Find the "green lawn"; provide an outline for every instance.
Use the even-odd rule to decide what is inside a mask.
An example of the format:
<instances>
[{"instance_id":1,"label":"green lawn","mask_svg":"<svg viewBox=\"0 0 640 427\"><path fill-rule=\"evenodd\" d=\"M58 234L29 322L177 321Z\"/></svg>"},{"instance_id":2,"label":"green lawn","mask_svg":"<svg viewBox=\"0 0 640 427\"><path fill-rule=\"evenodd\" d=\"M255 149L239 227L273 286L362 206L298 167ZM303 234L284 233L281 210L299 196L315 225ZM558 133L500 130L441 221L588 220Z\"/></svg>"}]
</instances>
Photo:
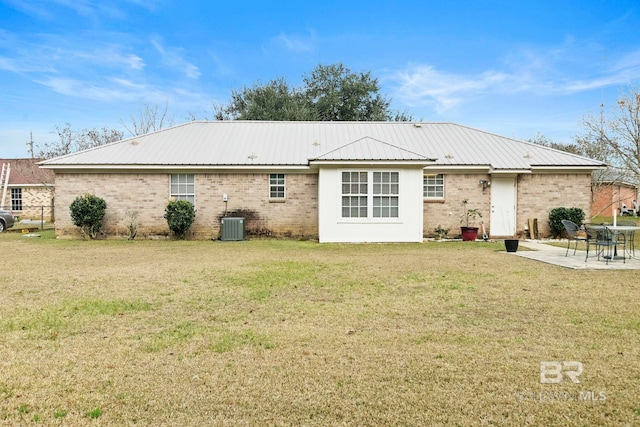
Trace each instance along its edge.
<instances>
[{"instance_id":1,"label":"green lawn","mask_svg":"<svg viewBox=\"0 0 640 427\"><path fill-rule=\"evenodd\" d=\"M434 242L419 244L377 244L345 245L275 240L235 242L189 241L85 241L55 240L50 230L35 238L7 232L0 235L0 248L6 259L0 283L0 425L256 425L351 425L355 426L440 425L640 425L640 282L635 271L573 271L505 254L502 243ZM540 361L577 361L585 367L576 384L565 377L559 384L541 384Z\"/></svg>"}]
</instances>

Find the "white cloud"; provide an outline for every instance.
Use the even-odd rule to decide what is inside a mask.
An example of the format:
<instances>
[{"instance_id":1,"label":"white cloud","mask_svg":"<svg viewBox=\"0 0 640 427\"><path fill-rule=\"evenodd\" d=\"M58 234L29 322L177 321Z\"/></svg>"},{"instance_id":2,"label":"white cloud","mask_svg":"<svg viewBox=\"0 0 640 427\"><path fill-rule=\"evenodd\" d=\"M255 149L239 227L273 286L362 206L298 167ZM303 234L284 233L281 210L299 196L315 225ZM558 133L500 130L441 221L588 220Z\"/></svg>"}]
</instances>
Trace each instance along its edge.
<instances>
[{"instance_id":1,"label":"white cloud","mask_svg":"<svg viewBox=\"0 0 640 427\"><path fill-rule=\"evenodd\" d=\"M133 102L142 99L164 99L168 97L165 93L147 85L120 78L111 78L104 81L87 81L79 79L56 77L52 77L36 81L39 83L60 94L73 97L100 101L103 102Z\"/></svg>"},{"instance_id":2,"label":"white cloud","mask_svg":"<svg viewBox=\"0 0 640 427\"><path fill-rule=\"evenodd\" d=\"M427 64L415 64L394 72L387 77L394 89L393 98L410 107L429 107L440 113L449 111L479 97L528 93L538 96L565 96L615 86L622 86L637 82L640 77L640 52L630 52L614 60L610 66L605 67L606 63L593 62L593 56L598 57L592 46L590 55L581 51L579 56L569 49L559 48L540 51L530 48L524 48L511 52L506 59L502 69L488 70L473 74L457 73L444 71Z\"/></svg>"},{"instance_id":3,"label":"white cloud","mask_svg":"<svg viewBox=\"0 0 640 427\"><path fill-rule=\"evenodd\" d=\"M182 73L189 78L195 80L200 77L201 73L198 67L182 57L183 49L170 47L168 48L164 46L159 38L152 38L151 42L155 49L161 56L164 63Z\"/></svg>"},{"instance_id":4,"label":"white cloud","mask_svg":"<svg viewBox=\"0 0 640 427\"><path fill-rule=\"evenodd\" d=\"M407 70L396 72L390 79L398 82L395 97L408 106L430 106L434 108L440 113L451 109L462 103L466 97L495 88L511 79L508 74L490 71L475 75L460 75L438 71L434 67L426 65L410 66Z\"/></svg>"},{"instance_id":5,"label":"white cloud","mask_svg":"<svg viewBox=\"0 0 640 427\"><path fill-rule=\"evenodd\" d=\"M294 36L281 33L277 36L272 38L271 42L276 46L282 47L287 51L295 53L304 53L312 51L314 46L313 40L313 36Z\"/></svg>"}]
</instances>

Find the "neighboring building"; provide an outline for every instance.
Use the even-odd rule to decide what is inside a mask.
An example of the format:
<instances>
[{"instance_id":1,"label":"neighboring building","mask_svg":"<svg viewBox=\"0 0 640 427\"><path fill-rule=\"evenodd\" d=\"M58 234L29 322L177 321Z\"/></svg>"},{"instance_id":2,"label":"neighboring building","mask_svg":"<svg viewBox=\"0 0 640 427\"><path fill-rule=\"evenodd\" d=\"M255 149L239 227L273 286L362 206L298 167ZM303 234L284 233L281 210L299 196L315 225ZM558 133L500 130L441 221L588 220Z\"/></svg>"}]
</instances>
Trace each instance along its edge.
<instances>
[{"instance_id":1,"label":"neighboring building","mask_svg":"<svg viewBox=\"0 0 640 427\"><path fill-rule=\"evenodd\" d=\"M614 209L619 215L624 204L629 210L633 210L633 201L638 199L638 186L633 178L627 174L618 170L610 169L604 172L598 183L593 185L593 198L590 212L590 216L614 216Z\"/></svg>"},{"instance_id":2,"label":"neighboring building","mask_svg":"<svg viewBox=\"0 0 640 427\"><path fill-rule=\"evenodd\" d=\"M2 178L0 193L0 197L5 196L0 201L0 206L13 212L14 216L24 219L33 219L49 221L53 221L53 202L55 174L50 170L40 168L37 163L44 159L24 158L17 159L0 159L0 164L4 171L9 177L8 184L5 192L5 182Z\"/></svg>"},{"instance_id":3,"label":"neighboring building","mask_svg":"<svg viewBox=\"0 0 640 427\"><path fill-rule=\"evenodd\" d=\"M73 225L67 208L77 196L89 192L105 199L107 207L103 229L107 235L126 235L131 211L138 212L138 236L166 235L169 231L163 216L166 203L172 198L192 200L198 213L191 230L195 238L218 238L222 216L244 216L248 230L252 233L318 237L321 242L420 242L438 227L451 229L449 236L458 236L463 199L482 212L486 231L492 238L522 234L529 220L537 217L540 235L548 235L548 213L555 207L579 207L588 212L590 207L592 171L604 168L604 163L580 156L450 123L364 122L288 122L220 121L216 122L193 122L42 162L41 167L55 171L56 176L57 236L78 236L80 230Z\"/></svg>"}]
</instances>

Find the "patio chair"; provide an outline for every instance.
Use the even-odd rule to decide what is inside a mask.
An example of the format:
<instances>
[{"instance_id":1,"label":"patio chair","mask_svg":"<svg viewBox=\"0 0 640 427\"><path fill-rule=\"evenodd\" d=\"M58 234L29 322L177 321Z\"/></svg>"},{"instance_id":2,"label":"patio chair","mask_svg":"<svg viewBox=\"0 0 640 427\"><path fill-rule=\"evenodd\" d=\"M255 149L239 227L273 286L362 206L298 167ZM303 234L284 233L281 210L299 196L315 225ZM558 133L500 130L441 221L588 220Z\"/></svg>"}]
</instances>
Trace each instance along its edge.
<instances>
[{"instance_id":1,"label":"patio chair","mask_svg":"<svg viewBox=\"0 0 640 427\"><path fill-rule=\"evenodd\" d=\"M566 231L568 237L567 250L565 256L568 256L568 250L569 252L571 242L575 240L574 255L575 255L577 248L578 242L582 241L587 242L588 238L587 236L583 237L578 235L578 231L580 231L580 227L572 221L568 220L561 220L561 224L562 223Z\"/></svg>"},{"instance_id":2,"label":"patio chair","mask_svg":"<svg viewBox=\"0 0 640 427\"><path fill-rule=\"evenodd\" d=\"M635 237L635 230L630 230L632 231L627 231L625 236L627 240L628 249L631 255L635 257L635 243L634 245ZM636 222L631 220L622 219L617 221L617 225L622 226L633 226L633 227L637 226Z\"/></svg>"}]
</instances>

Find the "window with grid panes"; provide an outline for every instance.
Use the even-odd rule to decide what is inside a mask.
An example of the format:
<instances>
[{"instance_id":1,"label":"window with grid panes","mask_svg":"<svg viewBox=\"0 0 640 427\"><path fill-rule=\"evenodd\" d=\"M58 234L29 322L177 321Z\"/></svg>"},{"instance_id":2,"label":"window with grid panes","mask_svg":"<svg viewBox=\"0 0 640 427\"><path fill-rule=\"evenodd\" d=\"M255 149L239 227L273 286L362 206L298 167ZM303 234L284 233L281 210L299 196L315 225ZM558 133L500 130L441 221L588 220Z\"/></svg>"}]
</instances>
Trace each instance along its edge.
<instances>
[{"instance_id":1,"label":"window with grid panes","mask_svg":"<svg viewBox=\"0 0 640 427\"><path fill-rule=\"evenodd\" d=\"M269 174L269 197L272 199L285 199L285 174Z\"/></svg>"},{"instance_id":2,"label":"window with grid panes","mask_svg":"<svg viewBox=\"0 0 640 427\"><path fill-rule=\"evenodd\" d=\"M424 175L423 186L423 194L424 198L431 199L444 199L444 175L439 174L437 175Z\"/></svg>"},{"instance_id":3,"label":"window with grid panes","mask_svg":"<svg viewBox=\"0 0 640 427\"><path fill-rule=\"evenodd\" d=\"M22 189L20 188L12 188L11 191L11 210L14 211L22 211Z\"/></svg>"},{"instance_id":4,"label":"window with grid panes","mask_svg":"<svg viewBox=\"0 0 640 427\"><path fill-rule=\"evenodd\" d=\"M195 206L195 179L194 174L171 174L170 181L170 197L177 200L186 200L190 202Z\"/></svg>"},{"instance_id":5,"label":"window with grid panes","mask_svg":"<svg viewBox=\"0 0 640 427\"><path fill-rule=\"evenodd\" d=\"M342 218L359 218L368 216L368 173L364 171L344 171L342 174Z\"/></svg>"},{"instance_id":6,"label":"window with grid panes","mask_svg":"<svg viewBox=\"0 0 640 427\"><path fill-rule=\"evenodd\" d=\"M399 195L399 172L373 172L373 200L372 198L373 206L372 213L374 218L397 218L399 213L398 209Z\"/></svg>"}]
</instances>

